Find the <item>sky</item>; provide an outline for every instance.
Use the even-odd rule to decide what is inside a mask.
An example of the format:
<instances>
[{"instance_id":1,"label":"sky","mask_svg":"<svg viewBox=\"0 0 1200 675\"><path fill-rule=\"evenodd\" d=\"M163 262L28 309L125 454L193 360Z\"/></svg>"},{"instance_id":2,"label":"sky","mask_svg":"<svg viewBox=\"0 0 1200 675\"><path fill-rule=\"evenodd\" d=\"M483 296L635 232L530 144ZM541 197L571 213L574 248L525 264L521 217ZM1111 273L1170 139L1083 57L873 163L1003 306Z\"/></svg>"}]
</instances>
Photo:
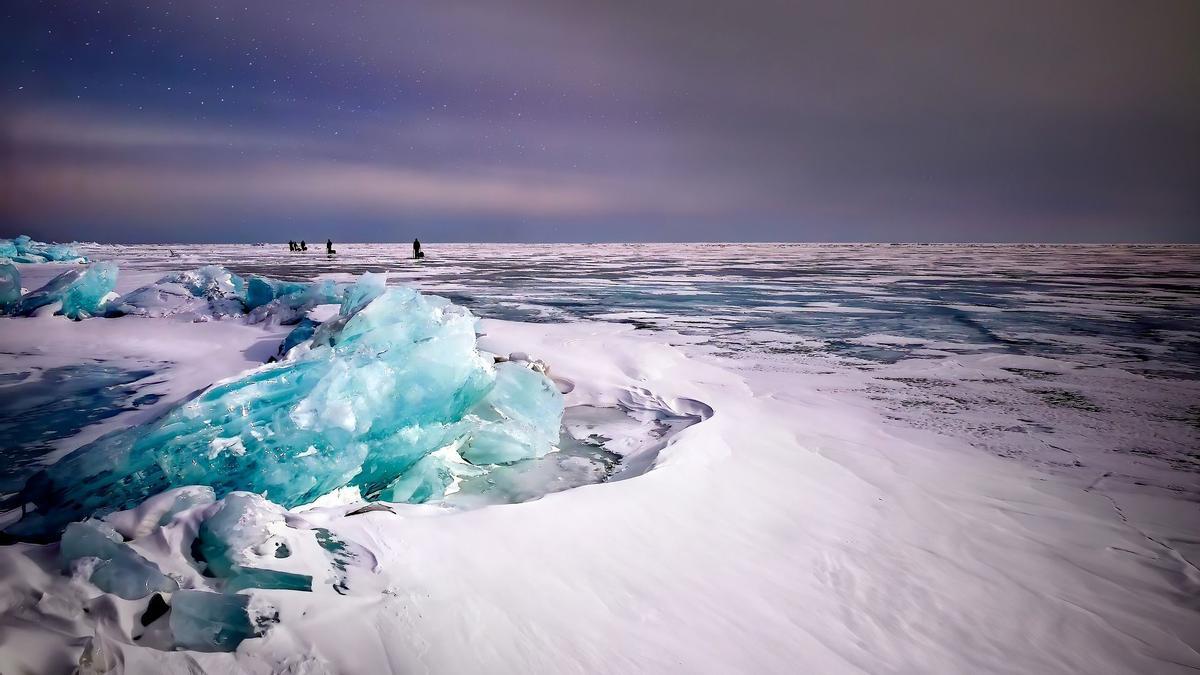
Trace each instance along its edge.
<instances>
[{"instance_id":1,"label":"sky","mask_svg":"<svg viewBox=\"0 0 1200 675\"><path fill-rule=\"evenodd\" d=\"M121 242L384 241L736 241L1200 241L1200 3L1193 0L882 1L528 0L471 3L454 0L131 2L17 0L0 5L0 235Z\"/></svg>"}]
</instances>

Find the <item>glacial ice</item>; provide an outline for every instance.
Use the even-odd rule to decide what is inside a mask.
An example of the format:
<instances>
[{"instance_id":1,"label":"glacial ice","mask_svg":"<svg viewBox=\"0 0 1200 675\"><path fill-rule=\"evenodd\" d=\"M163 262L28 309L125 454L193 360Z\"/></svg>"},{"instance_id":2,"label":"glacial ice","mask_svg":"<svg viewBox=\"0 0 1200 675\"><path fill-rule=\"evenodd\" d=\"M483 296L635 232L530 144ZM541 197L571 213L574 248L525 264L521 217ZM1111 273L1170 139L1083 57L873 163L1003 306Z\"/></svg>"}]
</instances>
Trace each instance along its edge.
<instances>
[{"instance_id":1,"label":"glacial ice","mask_svg":"<svg viewBox=\"0 0 1200 675\"><path fill-rule=\"evenodd\" d=\"M69 270L55 277L42 287L21 297L10 312L15 315L30 316L41 308L56 303L61 303L61 309L57 312L75 320L105 314L110 292L115 288L118 271L117 264L110 262L101 262L90 265L86 268Z\"/></svg>"},{"instance_id":2,"label":"glacial ice","mask_svg":"<svg viewBox=\"0 0 1200 675\"><path fill-rule=\"evenodd\" d=\"M87 262L87 258L81 255L74 246L65 244L51 244L35 241L26 235L22 235L12 239L0 239L0 258L8 258L15 262L24 263L67 262Z\"/></svg>"},{"instance_id":3,"label":"glacial ice","mask_svg":"<svg viewBox=\"0 0 1200 675\"><path fill-rule=\"evenodd\" d=\"M12 535L44 539L58 533L68 523L98 513L129 507L174 485L211 485L218 497L240 489L257 493L287 508L309 502L340 487L355 486L366 498L400 498L417 503L443 495L456 468L441 455L417 464L442 448L456 448L460 457L478 467L546 455L557 441L563 406L562 396L545 376L515 363L495 364L476 349L475 317L441 297L421 295L409 288L385 288L382 275L366 275L343 293L341 314L317 328L312 338L291 351L288 358L215 385L151 424L111 434L84 446L32 477L11 503L36 507L6 530ZM234 279L206 273L199 284L207 294L215 283L223 294L237 288Z\"/></svg>"},{"instance_id":4,"label":"glacial ice","mask_svg":"<svg viewBox=\"0 0 1200 675\"><path fill-rule=\"evenodd\" d=\"M122 537L109 525L100 521L90 519L85 521L68 524L60 542L60 553L64 571L71 571L79 562L92 563L88 577L93 584L102 590L128 600L143 598L156 591L171 592L178 589L178 584L172 579L163 574L156 565L148 561L122 541Z\"/></svg>"},{"instance_id":5,"label":"glacial ice","mask_svg":"<svg viewBox=\"0 0 1200 675\"><path fill-rule=\"evenodd\" d=\"M190 650L211 652L220 651L232 651L245 639L256 636L258 632L250 619L248 596L239 594L224 594L192 590L182 590L173 594L169 621L169 625L177 647Z\"/></svg>"}]
</instances>

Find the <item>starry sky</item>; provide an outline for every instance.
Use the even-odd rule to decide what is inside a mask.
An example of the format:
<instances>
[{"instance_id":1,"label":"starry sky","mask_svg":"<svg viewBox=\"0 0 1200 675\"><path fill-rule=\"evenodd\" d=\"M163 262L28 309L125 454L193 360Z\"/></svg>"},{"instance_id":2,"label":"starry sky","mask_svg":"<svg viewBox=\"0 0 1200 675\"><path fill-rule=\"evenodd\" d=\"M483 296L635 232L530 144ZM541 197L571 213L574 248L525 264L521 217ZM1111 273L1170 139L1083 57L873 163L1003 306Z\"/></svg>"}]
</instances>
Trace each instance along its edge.
<instances>
[{"instance_id":1,"label":"starry sky","mask_svg":"<svg viewBox=\"0 0 1200 675\"><path fill-rule=\"evenodd\" d=\"M1200 3L1193 0L881 1L545 0L191 1L14 0L0 8L0 235L121 242L316 241L625 241L1200 241Z\"/></svg>"}]
</instances>

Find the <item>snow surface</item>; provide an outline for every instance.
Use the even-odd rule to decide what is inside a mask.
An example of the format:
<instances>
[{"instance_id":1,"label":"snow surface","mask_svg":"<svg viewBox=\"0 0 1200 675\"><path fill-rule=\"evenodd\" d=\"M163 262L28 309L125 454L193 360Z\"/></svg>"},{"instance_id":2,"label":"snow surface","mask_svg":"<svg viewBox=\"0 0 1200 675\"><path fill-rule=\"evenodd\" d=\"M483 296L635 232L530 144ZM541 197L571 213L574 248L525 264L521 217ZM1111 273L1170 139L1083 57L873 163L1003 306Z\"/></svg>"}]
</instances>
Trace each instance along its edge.
<instances>
[{"instance_id":1,"label":"snow surface","mask_svg":"<svg viewBox=\"0 0 1200 675\"><path fill-rule=\"evenodd\" d=\"M1162 354L1125 368L1130 338L1085 331L1065 352L954 348L979 342L914 332L896 324L837 325L823 340L778 325L746 326L743 349L688 324L688 314L651 305L670 327L573 319L569 324L483 320L483 350L543 361L571 406L619 407L696 421L653 444L640 443L637 423L604 426L645 470L521 503L476 507L394 504L368 509L350 493L285 512L239 553L241 563L313 577L312 590L244 590L263 634L241 642L234 653L173 651L162 620L141 626L149 601L101 593L83 574L63 575L57 545L0 546L0 672L67 672L82 662L85 672L340 672L1190 672L1200 667L1195 474L1182 463L1094 449L1142 436L1157 449L1195 448L1193 427L1150 416L1162 397L1194 393L1189 380L1147 376ZM142 410L126 410L55 444L57 454L122 424L145 422L201 387L266 360L287 330L231 321L200 323L133 317L77 321L43 316L0 320L0 344L7 371L40 370L81 359L151 368L165 376L147 388L164 396ZM218 591L224 580L202 576L189 556L196 531L223 503L198 503L163 520L165 498L112 521L130 548L188 590ZM869 349L899 349L900 359L823 353L828 341L844 339ZM1175 349L1196 349L1192 330L1185 323L1161 327ZM903 313L881 305L885 313L828 312L829 320L879 321ZM1019 259L1020 251L961 248L958 259ZM427 286L470 271L469 256L452 261L459 271L431 282L419 269L404 272ZM1010 441L1017 434L1068 447L1032 452L1039 445ZM1073 334L1039 325L1046 346ZM1185 275L1173 303L1194 303ZM147 265L176 264L132 249ZM987 435L979 430L999 426L1031 429ZM1055 452L1085 466L1050 464ZM851 303L808 297L804 303Z\"/></svg>"}]
</instances>

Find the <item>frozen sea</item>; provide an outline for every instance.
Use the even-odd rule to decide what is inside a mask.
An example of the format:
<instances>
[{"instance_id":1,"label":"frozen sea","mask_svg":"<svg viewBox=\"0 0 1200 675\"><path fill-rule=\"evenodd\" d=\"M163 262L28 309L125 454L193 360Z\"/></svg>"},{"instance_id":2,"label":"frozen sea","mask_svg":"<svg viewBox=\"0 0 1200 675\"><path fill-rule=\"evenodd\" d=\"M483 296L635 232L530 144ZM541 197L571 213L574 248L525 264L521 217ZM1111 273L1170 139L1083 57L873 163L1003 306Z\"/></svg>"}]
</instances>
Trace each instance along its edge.
<instances>
[{"instance_id":1,"label":"frozen sea","mask_svg":"<svg viewBox=\"0 0 1200 675\"><path fill-rule=\"evenodd\" d=\"M84 249L93 257L119 260L124 271L168 271L218 263L236 272L299 281L323 277L346 278L368 271L388 271L393 283L406 283L469 307L478 316L525 322L607 321L684 334L740 367L795 370L799 374L822 374L821 387L862 390L899 422L955 435L998 455L1019 459L1112 493L1166 492L1200 504L1200 246L695 244L427 244L428 257L417 263L408 244L338 244L335 257L325 256L319 243L302 255L277 245L97 246Z\"/></svg>"},{"instance_id":2,"label":"frozen sea","mask_svg":"<svg viewBox=\"0 0 1200 675\"><path fill-rule=\"evenodd\" d=\"M254 590L251 605L269 628L228 654L177 650L145 605L96 591L80 570L60 571L56 544L0 545L0 672L479 672L1194 672L1200 665L1200 246L1150 246L706 244L425 244L426 259L414 261L409 244L337 244L336 256L277 245L81 245L86 256L119 264L118 292L128 292L169 273L217 264L239 274L294 281L351 280L364 272L387 272L389 281L448 298L483 318L481 348L498 355L522 352L545 362L567 395L562 450L440 503L366 509L352 496L334 494L278 518L269 541L294 555L247 552L257 567L314 575L313 591ZM77 321L45 316L0 319L0 428L4 455L0 493L13 494L35 470L114 429L147 423L208 386L274 357L288 327L130 317ZM129 545L187 590L215 584L198 573L188 543L210 512L199 506L155 527L121 528L158 509L154 500L113 520ZM36 289L63 266L21 265L23 287ZM328 541L343 547L330 563Z\"/></svg>"}]
</instances>

